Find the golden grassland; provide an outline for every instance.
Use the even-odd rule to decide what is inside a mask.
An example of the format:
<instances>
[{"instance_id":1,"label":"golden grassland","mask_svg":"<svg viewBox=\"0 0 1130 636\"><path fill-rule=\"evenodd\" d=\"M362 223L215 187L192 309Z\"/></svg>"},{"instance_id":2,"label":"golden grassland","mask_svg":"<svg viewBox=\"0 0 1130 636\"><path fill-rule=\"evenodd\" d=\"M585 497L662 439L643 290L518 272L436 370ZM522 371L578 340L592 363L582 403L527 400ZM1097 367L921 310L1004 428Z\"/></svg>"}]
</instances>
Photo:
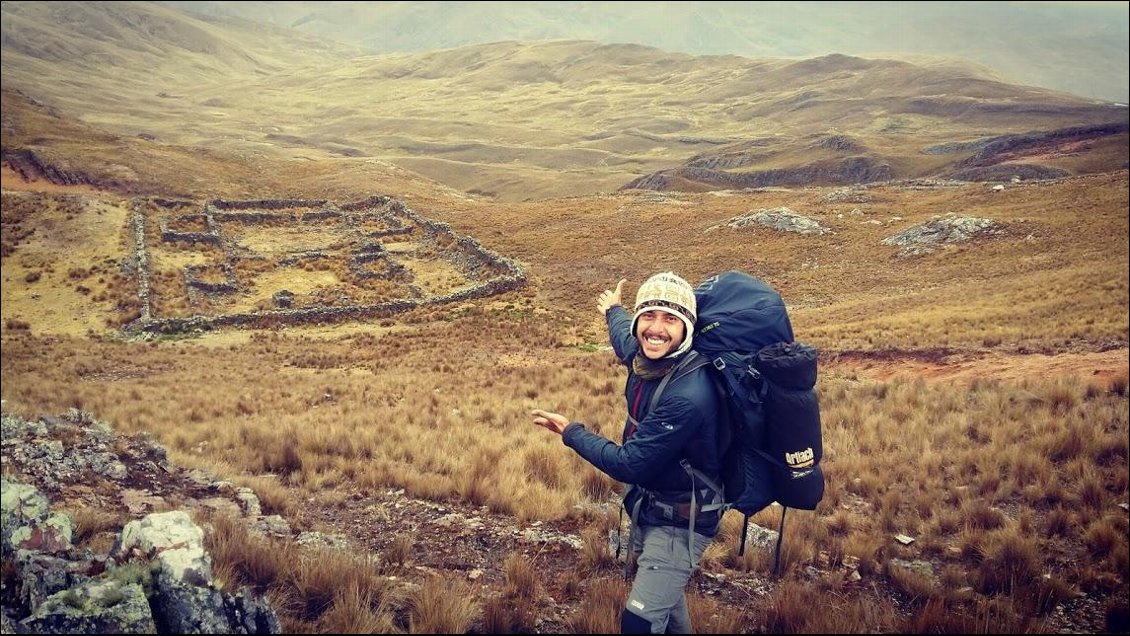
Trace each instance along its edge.
<instances>
[{"instance_id":1,"label":"golden grassland","mask_svg":"<svg viewBox=\"0 0 1130 636\"><path fill-rule=\"evenodd\" d=\"M576 633L614 633L626 588L605 541L616 519L577 506L610 499L619 488L530 422L531 407L555 409L615 439L622 429L624 371L606 349L594 302L598 292L628 277L627 297L651 271L670 268L694 281L732 267L760 275L783 292L798 336L822 349L821 401L828 490L816 512L789 512L779 578L770 593L739 604L694 592L690 604L700 632L1048 632L1061 626L1056 607L1087 610L1114 629L1125 619L1128 575L1127 500L1127 172L991 189L982 184L922 190L886 185L866 189L862 203L831 203L828 188L674 195L635 193L514 204L408 196L408 205L528 267L530 286L496 298L420 310L370 323L200 333L142 341L123 338L114 330L136 311L135 285L119 265L132 249L120 195L3 192L2 393L6 410L31 416L82 407L125 432L147 431L168 448L172 461L253 487L268 510L299 521L310 497L326 507L396 487L419 499L472 504L521 521L565 522L577 526L586 543L562 576L517 551L506 560L504 589L487 590L450 572L395 586L388 576L412 579L412 536L405 534L379 555L320 552L256 538L237 525L214 520L209 540L223 578L269 592L289 632L531 632L540 590L575 608L562 627ZM949 212L998 220L1005 233L902 259L881 238ZM770 572L772 555L758 549L736 554L741 517L729 516L701 566L706 574ZM830 226L832 234L803 236L717 226L752 210L783 206ZM901 361L974 364L990 355L1003 358L1011 372L973 371L967 380L929 380ZM91 535L111 521L87 512L78 533ZM895 566L897 559L930 561L932 577ZM780 509L770 507L753 521L775 529ZM881 377L852 362L861 358L891 371ZM1044 359L1076 361L1053 375ZM907 547L892 540L895 533L916 539Z\"/></svg>"},{"instance_id":2,"label":"golden grassland","mask_svg":"<svg viewBox=\"0 0 1130 636\"><path fill-rule=\"evenodd\" d=\"M267 513L283 514L297 529L324 529L310 507L333 514L392 489L438 504L473 506L508 522L557 524L582 536L583 547L564 558L515 550L505 556L500 586L470 580L462 570L422 571L413 530L387 518L381 550L332 551L260 538L229 518L207 519L218 579L268 593L288 633L532 633L551 595L567 612L548 624L572 633L615 633L627 588L606 539L620 519L591 506L614 499L619 488L530 421L530 408L557 410L615 439L622 432L624 371L608 352L595 298L624 277L627 297L656 270L672 269L694 282L728 268L752 272L782 291L798 338L819 347L827 494L815 512L789 512L778 577L771 577L772 554L758 548L736 553L742 518L730 513L695 582L754 578L759 589L722 585L722 596L692 584L689 603L697 630L706 633L1011 633L1127 630L1128 375L1130 236L1125 134L1055 149L1056 157L1015 157L1090 175L1045 182L918 188L891 182L851 190L823 187L687 193L611 192L635 177L732 144L767 170L841 156L823 144L833 134L905 174L932 174L944 159L921 151L932 144L1111 121L1110 112L1067 96L991 82L974 72L837 56L801 61L698 58L631 46L502 43L417 55L373 56L195 21L147 3L5 5L3 149L32 152L68 186L25 182L3 165L0 394L6 411L35 417L81 407L125 433L148 431L176 462L255 489ZM130 197L359 200L386 194L527 268L529 285L513 293L365 322L215 331L134 340L118 331L140 315L128 217ZM906 259L881 239L949 213L995 220L1001 232ZM340 283L343 271L278 268L255 272L254 293L229 298L217 312L260 309L277 287L313 300ZM165 248L157 257L161 310L191 314L181 269L217 255ZM781 206L819 222L832 232L809 236L726 226L733 217ZM260 252L284 252L297 243L332 245L332 236L245 227L244 239ZM465 275L428 254L411 262L427 292L457 289ZM104 511L74 508L77 540L95 544L125 520ZM80 27L86 23L163 24L162 37L123 29L115 40L89 38ZM781 511L773 506L753 521L776 529ZM388 241L385 248L407 259L415 246ZM899 563L929 561L932 575Z\"/></svg>"},{"instance_id":3,"label":"golden grassland","mask_svg":"<svg viewBox=\"0 0 1130 636\"><path fill-rule=\"evenodd\" d=\"M605 501L617 487L529 423L530 407L552 405L614 437L620 431L622 374L606 352L544 347L553 330L528 318L502 312L432 320L425 335L394 327L382 334L319 339L285 334L255 335L245 344L219 348L189 341L141 343L89 342L15 334L4 337L4 396L9 410L51 413L73 406L98 413L125 431L152 431L179 464L204 468L254 488L268 510L292 518L310 495L323 505L396 487L428 500L466 502L526 520L575 520L590 528L576 565L582 577L604 577L622 602L625 589L603 540L613 520L577 512L577 503ZM828 494L815 512L793 513L785 535L782 582L764 606L712 608L739 626L739 630L907 632L919 629L1046 631L1054 607L1081 594L1108 601L1117 617L1127 578L1126 514L1127 402L1125 372L1109 381L1084 381L1075 376L955 384L903 377L884 382L832 367L820 381ZM403 569L385 553L355 563L356 555L300 554L232 530L212 537L225 580L250 583L291 601L279 604L291 629L328 633L344 619L394 622L395 594L383 575ZM705 572L769 572L772 556L755 549L736 555L740 516L731 516L701 566ZM612 632L619 605L578 580L566 600L601 605L578 613L576 633ZM451 620L439 633L465 632L474 616L490 617L487 595L456 595L471 608L446 608L417 594L426 621ZM852 562L867 579L877 578L894 590L889 597L861 593L846 577ZM931 561L939 576L914 576L890 565L893 559ZM804 611L821 592L841 598L835 618ZM776 508L756 515L754 522L776 528ZM809 565L828 569L814 582L803 575ZM895 533L916 538L908 548L892 542ZM369 596L360 606L348 594ZM896 598L911 605L896 612Z\"/></svg>"}]
</instances>

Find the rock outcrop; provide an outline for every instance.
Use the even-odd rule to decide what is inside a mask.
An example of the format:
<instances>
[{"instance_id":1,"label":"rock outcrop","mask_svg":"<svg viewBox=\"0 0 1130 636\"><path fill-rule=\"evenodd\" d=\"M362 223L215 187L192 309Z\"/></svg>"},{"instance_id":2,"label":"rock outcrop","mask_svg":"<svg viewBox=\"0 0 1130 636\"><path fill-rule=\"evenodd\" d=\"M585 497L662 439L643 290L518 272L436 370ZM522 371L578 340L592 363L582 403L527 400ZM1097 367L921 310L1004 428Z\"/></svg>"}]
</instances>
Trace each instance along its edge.
<instances>
[{"instance_id":1,"label":"rock outcrop","mask_svg":"<svg viewBox=\"0 0 1130 636\"><path fill-rule=\"evenodd\" d=\"M822 161L791 168L754 171L732 172L687 166L657 172L642 176L621 187L621 190L635 189L654 190L684 189L674 186L679 183L692 183L704 188L721 189L736 189L772 186L791 186L855 184L888 181L894 177L890 165L866 157L856 156L838 160ZM731 158L731 162L738 160Z\"/></svg>"},{"instance_id":2,"label":"rock outcrop","mask_svg":"<svg viewBox=\"0 0 1130 636\"><path fill-rule=\"evenodd\" d=\"M915 226L881 240L882 244L902 247L898 253L900 257L918 256L932 252L944 245L966 242L978 237L997 235L1003 233L1001 224L991 219L960 216L952 213Z\"/></svg>"},{"instance_id":3,"label":"rock outcrop","mask_svg":"<svg viewBox=\"0 0 1130 636\"><path fill-rule=\"evenodd\" d=\"M117 437L106 424L72 408L67 415L31 421L4 413L2 453L6 476L0 481L4 575L2 588L4 633L68 634L81 633L184 633L269 634L281 632L277 615L266 600L247 589L227 590L219 586L213 576L211 558L204 548L204 532L185 509L143 513L162 504L161 493L171 488L197 495L186 504L197 509L223 509L247 516L250 525L261 519L258 501L250 491L185 473L167 464L163 448L148 441L147 436ZM85 492L89 504L97 505L103 496L107 506L124 507L123 519L134 512L140 517L125 522L108 553L75 543L76 525L67 514L53 510L52 499L60 500Z\"/></svg>"}]
</instances>

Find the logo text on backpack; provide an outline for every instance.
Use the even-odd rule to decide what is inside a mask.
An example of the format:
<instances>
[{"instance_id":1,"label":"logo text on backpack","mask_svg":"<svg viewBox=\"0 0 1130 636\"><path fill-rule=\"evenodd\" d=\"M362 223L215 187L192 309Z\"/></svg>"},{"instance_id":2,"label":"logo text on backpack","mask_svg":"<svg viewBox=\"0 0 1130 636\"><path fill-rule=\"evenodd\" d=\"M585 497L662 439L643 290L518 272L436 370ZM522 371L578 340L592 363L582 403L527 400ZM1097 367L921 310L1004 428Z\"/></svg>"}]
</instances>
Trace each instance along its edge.
<instances>
[{"instance_id":1,"label":"logo text on backpack","mask_svg":"<svg viewBox=\"0 0 1130 636\"><path fill-rule=\"evenodd\" d=\"M802 468L813 465L815 458L813 449L810 447L804 450L793 452L785 452L785 460L788 465L793 468Z\"/></svg>"}]
</instances>

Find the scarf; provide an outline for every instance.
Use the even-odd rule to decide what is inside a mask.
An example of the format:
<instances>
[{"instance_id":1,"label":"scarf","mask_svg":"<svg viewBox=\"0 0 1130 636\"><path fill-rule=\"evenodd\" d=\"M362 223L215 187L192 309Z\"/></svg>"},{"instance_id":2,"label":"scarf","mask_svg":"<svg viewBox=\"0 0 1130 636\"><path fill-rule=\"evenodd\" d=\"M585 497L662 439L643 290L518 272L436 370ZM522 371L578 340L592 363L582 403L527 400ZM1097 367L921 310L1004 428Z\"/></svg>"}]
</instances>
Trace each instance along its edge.
<instances>
[{"instance_id":1,"label":"scarf","mask_svg":"<svg viewBox=\"0 0 1130 636\"><path fill-rule=\"evenodd\" d=\"M678 358L665 357L658 360L653 360L645 356L641 353L636 355L633 360L632 370L635 375L646 381L658 379L668 375L678 362Z\"/></svg>"}]
</instances>

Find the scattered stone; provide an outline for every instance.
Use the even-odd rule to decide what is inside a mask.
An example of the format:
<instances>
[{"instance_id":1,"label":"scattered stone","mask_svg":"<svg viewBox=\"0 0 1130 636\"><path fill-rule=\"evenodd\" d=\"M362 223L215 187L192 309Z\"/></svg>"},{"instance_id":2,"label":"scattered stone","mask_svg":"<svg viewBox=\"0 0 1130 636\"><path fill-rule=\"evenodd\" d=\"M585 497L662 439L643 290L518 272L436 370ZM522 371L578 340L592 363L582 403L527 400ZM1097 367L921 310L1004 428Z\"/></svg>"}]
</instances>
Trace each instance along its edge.
<instances>
[{"instance_id":1,"label":"scattered stone","mask_svg":"<svg viewBox=\"0 0 1130 636\"><path fill-rule=\"evenodd\" d=\"M950 213L944 216L913 227L883 239L882 244L902 247L899 253L899 257L916 256L930 253L942 245L959 243L969 241L979 236L994 235L1003 233L999 223L991 219L971 217L964 217Z\"/></svg>"},{"instance_id":2,"label":"scattered stone","mask_svg":"<svg viewBox=\"0 0 1130 636\"><path fill-rule=\"evenodd\" d=\"M832 231L816 221L795 213L787 207L763 209L730 219L724 226L713 226L707 231L718 229L722 227L741 228L753 225L758 225L778 231L805 234L826 234Z\"/></svg>"},{"instance_id":3,"label":"scattered stone","mask_svg":"<svg viewBox=\"0 0 1130 636\"><path fill-rule=\"evenodd\" d=\"M928 561L920 560L909 561L896 558L892 558L889 563L890 567L907 571L912 572L929 580L933 580L935 575L933 564Z\"/></svg>"}]
</instances>

